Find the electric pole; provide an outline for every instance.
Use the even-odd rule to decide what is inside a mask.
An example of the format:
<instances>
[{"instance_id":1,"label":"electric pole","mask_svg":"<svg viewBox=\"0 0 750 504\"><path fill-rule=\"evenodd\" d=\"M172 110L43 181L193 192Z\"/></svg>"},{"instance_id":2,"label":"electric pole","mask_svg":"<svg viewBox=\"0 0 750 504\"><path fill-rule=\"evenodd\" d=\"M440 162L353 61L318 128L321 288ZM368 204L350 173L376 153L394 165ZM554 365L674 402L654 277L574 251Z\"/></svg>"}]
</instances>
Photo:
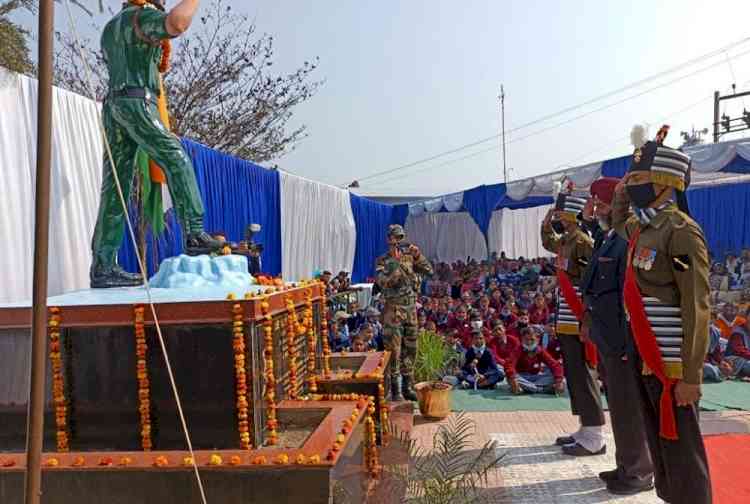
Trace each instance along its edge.
<instances>
[{"instance_id":1,"label":"electric pole","mask_svg":"<svg viewBox=\"0 0 750 504\"><path fill-rule=\"evenodd\" d=\"M735 99L750 96L750 91L738 93L734 92L736 85L732 84L733 93L729 95L721 96L719 91L715 91L714 96L714 111L713 134L713 141L717 143L722 135L746 130L750 129L750 112L743 108L743 112L741 117L732 118L725 114L720 115L720 101Z\"/></svg>"},{"instance_id":2,"label":"electric pole","mask_svg":"<svg viewBox=\"0 0 750 504\"><path fill-rule=\"evenodd\" d=\"M501 83L501 92L499 96L500 103L501 107L501 126L502 158L503 180L504 184L508 182L507 176L506 159L506 146L505 137L504 114L504 98L505 98L503 85Z\"/></svg>"}]
</instances>

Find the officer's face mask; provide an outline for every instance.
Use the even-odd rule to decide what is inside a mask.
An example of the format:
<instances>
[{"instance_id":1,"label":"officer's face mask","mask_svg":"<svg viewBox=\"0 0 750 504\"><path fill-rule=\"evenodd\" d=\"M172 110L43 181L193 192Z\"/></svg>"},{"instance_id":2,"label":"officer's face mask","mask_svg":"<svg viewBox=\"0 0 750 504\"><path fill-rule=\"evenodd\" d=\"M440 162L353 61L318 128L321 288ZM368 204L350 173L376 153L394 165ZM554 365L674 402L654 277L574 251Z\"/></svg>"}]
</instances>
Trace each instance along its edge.
<instances>
[{"instance_id":1,"label":"officer's face mask","mask_svg":"<svg viewBox=\"0 0 750 504\"><path fill-rule=\"evenodd\" d=\"M471 324L472 329L477 330L481 330L483 325L483 322L480 320L474 320L476 321L472 321Z\"/></svg>"},{"instance_id":2,"label":"officer's face mask","mask_svg":"<svg viewBox=\"0 0 750 504\"><path fill-rule=\"evenodd\" d=\"M533 352L537 349L538 345L538 343L537 342L533 342L529 343L524 341L523 346L524 350L528 352Z\"/></svg>"},{"instance_id":3,"label":"officer's face mask","mask_svg":"<svg viewBox=\"0 0 750 504\"><path fill-rule=\"evenodd\" d=\"M642 184L626 185L625 188L628 196L633 205L638 208L643 209L648 208L657 198L652 182L648 182Z\"/></svg>"},{"instance_id":4,"label":"officer's face mask","mask_svg":"<svg viewBox=\"0 0 750 504\"><path fill-rule=\"evenodd\" d=\"M558 234L564 234L565 232L565 228L562 222L558 220L556 220L551 222L551 226L554 232Z\"/></svg>"}]
</instances>

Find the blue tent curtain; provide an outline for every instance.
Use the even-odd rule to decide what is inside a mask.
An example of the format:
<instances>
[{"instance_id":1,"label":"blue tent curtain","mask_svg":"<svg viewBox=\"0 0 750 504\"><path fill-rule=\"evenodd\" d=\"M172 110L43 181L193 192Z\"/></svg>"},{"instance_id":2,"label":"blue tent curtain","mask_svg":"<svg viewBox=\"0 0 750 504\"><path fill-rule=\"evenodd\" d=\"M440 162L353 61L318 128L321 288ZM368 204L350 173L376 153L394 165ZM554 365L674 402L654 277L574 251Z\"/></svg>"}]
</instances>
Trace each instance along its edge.
<instances>
[{"instance_id":1,"label":"blue tent curtain","mask_svg":"<svg viewBox=\"0 0 750 504\"><path fill-rule=\"evenodd\" d=\"M400 205L395 205L393 208L393 212L392 223L400 225L404 227L409 214L409 204L402 204Z\"/></svg>"},{"instance_id":2,"label":"blue tent curtain","mask_svg":"<svg viewBox=\"0 0 750 504\"><path fill-rule=\"evenodd\" d=\"M484 236L486 237L488 232L492 213L495 209L500 201L505 197L506 191L506 184L495 184L493 185L484 185L465 191L463 198L463 205L477 225Z\"/></svg>"},{"instance_id":3,"label":"blue tent curtain","mask_svg":"<svg viewBox=\"0 0 750 504\"><path fill-rule=\"evenodd\" d=\"M259 223L263 229L253 238L264 245L262 257L263 271L275 275L281 273L281 234L280 185L278 172L269 170L249 162L224 154L192 141L183 139L182 143L193 162L199 188L205 207L204 226L208 232L222 232L229 240L237 242L244 238L245 228L252 223ZM156 264L166 257L179 254L182 250L182 240L176 220L173 215L168 222L168 229L156 244ZM128 237L120 249L119 258L120 264L129 271L137 271L137 262ZM153 239L148 239L149 274L154 274Z\"/></svg>"},{"instance_id":4,"label":"blue tent curtain","mask_svg":"<svg viewBox=\"0 0 750 504\"><path fill-rule=\"evenodd\" d=\"M739 253L742 248L750 247L750 227L748 223L750 219L750 184L728 184L718 186L697 188L687 191L688 202L692 216L703 228L709 250L715 258L723 258L728 252Z\"/></svg>"},{"instance_id":5,"label":"blue tent curtain","mask_svg":"<svg viewBox=\"0 0 750 504\"><path fill-rule=\"evenodd\" d=\"M364 282L369 278L374 276L375 259L387 251L386 236L388 226L393 223L394 207L390 205L380 203L350 193L350 200L356 228L356 246L352 277L353 282L358 283Z\"/></svg>"},{"instance_id":6,"label":"blue tent curtain","mask_svg":"<svg viewBox=\"0 0 750 504\"><path fill-rule=\"evenodd\" d=\"M604 161L602 167L602 176L611 177L622 178L625 174L630 165L632 159L632 155L628 155Z\"/></svg>"}]
</instances>

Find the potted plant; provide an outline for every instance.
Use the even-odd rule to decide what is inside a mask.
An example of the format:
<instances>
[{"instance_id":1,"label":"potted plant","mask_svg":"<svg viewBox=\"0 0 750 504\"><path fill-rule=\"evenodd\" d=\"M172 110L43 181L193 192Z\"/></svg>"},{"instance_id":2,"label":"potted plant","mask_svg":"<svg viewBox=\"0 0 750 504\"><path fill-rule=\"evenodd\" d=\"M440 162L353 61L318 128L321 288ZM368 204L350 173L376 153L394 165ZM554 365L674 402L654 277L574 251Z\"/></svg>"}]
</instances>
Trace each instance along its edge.
<instances>
[{"instance_id":1,"label":"potted plant","mask_svg":"<svg viewBox=\"0 0 750 504\"><path fill-rule=\"evenodd\" d=\"M416 383L414 387L417 395L420 413L426 418L439 419L447 417L451 412L450 395L451 385L442 381L443 376L445 376L447 367L453 356L453 352L441 336L433 332L424 331L419 334L415 364L415 379Z\"/></svg>"},{"instance_id":2,"label":"potted plant","mask_svg":"<svg viewBox=\"0 0 750 504\"><path fill-rule=\"evenodd\" d=\"M495 441L488 441L478 448L475 441L476 423L463 412L458 412L438 427L431 446L426 446L412 438L409 432L400 431L397 425L391 424L394 443L406 452L404 458L384 464L382 478L373 498L365 502L400 502L406 504L475 504L494 502L488 490L489 477L501 466L508 452L500 453Z\"/></svg>"}]
</instances>

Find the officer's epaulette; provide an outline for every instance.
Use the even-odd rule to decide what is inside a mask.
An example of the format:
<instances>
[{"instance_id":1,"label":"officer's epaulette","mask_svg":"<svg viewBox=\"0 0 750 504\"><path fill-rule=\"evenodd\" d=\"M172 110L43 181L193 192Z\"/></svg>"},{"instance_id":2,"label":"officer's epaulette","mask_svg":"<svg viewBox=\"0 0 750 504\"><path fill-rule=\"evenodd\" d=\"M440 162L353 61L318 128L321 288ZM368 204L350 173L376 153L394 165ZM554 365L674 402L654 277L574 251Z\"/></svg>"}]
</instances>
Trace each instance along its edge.
<instances>
[{"instance_id":1,"label":"officer's epaulette","mask_svg":"<svg viewBox=\"0 0 750 504\"><path fill-rule=\"evenodd\" d=\"M678 229L683 228L690 224L691 222L695 224L693 220L686 214L678 209L670 209L668 214L670 222L674 229Z\"/></svg>"}]
</instances>

